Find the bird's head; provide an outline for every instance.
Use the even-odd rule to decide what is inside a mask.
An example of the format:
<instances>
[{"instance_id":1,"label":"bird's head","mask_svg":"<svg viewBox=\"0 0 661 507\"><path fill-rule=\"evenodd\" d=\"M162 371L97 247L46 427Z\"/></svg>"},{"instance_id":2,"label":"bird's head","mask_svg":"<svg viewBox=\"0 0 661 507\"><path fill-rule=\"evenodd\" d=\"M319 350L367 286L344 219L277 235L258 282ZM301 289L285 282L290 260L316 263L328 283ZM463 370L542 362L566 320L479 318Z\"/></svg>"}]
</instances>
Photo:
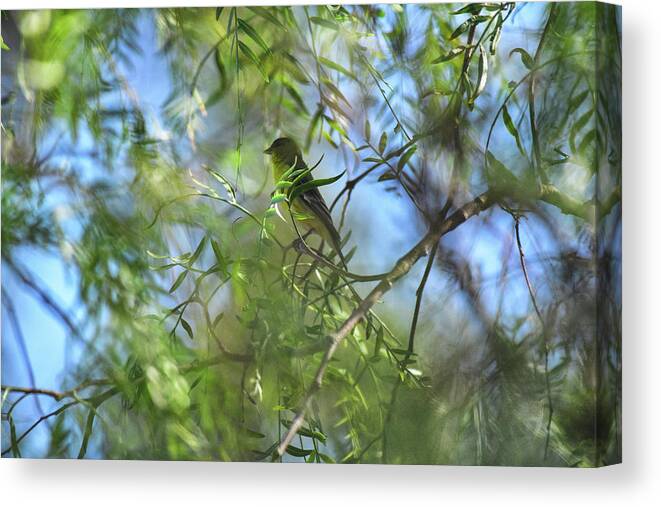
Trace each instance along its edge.
<instances>
[{"instance_id":1,"label":"bird's head","mask_svg":"<svg viewBox=\"0 0 661 507\"><path fill-rule=\"evenodd\" d=\"M302 161L302 153L295 141L287 137L282 137L275 140L264 152L265 153L271 155L274 165L290 167L296 163Z\"/></svg>"}]
</instances>

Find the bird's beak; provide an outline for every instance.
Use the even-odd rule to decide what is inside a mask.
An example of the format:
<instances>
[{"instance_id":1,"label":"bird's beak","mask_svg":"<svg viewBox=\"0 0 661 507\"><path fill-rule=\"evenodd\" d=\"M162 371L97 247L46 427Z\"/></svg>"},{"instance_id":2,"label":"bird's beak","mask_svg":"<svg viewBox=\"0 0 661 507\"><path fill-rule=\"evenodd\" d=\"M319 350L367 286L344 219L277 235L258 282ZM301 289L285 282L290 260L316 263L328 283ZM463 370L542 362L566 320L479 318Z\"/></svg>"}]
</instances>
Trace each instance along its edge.
<instances>
[{"instance_id":1,"label":"bird's beak","mask_svg":"<svg viewBox=\"0 0 661 507\"><path fill-rule=\"evenodd\" d=\"M268 147L270 148L265 149L263 153L267 154L271 154L272 152L272 147Z\"/></svg>"}]
</instances>

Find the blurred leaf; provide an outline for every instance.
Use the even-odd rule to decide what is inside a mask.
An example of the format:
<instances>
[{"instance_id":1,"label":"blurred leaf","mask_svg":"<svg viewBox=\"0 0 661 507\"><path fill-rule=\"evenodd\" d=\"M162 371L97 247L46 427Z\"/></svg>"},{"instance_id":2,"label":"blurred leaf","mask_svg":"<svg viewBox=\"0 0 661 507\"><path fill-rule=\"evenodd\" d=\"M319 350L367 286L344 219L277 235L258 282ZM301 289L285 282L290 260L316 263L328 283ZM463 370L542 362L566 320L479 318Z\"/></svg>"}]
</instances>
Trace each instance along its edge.
<instances>
[{"instance_id":1,"label":"blurred leaf","mask_svg":"<svg viewBox=\"0 0 661 507\"><path fill-rule=\"evenodd\" d=\"M479 46L479 56L477 86L473 96L473 101L481 94L485 87L487 82L488 68L488 56L483 47L481 43Z\"/></svg>"},{"instance_id":2,"label":"blurred leaf","mask_svg":"<svg viewBox=\"0 0 661 507\"><path fill-rule=\"evenodd\" d=\"M311 22L320 26L331 29L331 30L338 31L340 26L336 23L332 21L316 16L313 16L309 18Z\"/></svg>"},{"instance_id":3,"label":"blurred leaf","mask_svg":"<svg viewBox=\"0 0 661 507\"><path fill-rule=\"evenodd\" d=\"M290 201L292 201L298 196L314 188L329 185L337 181L342 177L343 177L346 171L343 172L333 177L319 179L315 179L293 187L289 196Z\"/></svg>"},{"instance_id":4,"label":"blurred leaf","mask_svg":"<svg viewBox=\"0 0 661 507\"><path fill-rule=\"evenodd\" d=\"M311 454L314 450L312 449L304 449L296 447L292 445L289 445L286 450L286 453L292 455L290 456L299 457L305 457Z\"/></svg>"},{"instance_id":5,"label":"blurred leaf","mask_svg":"<svg viewBox=\"0 0 661 507\"><path fill-rule=\"evenodd\" d=\"M357 81L357 78L354 73L339 64L328 59L323 57L319 57L318 59L322 64L347 76L352 79Z\"/></svg>"},{"instance_id":6,"label":"blurred leaf","mask_svg":"<svg viewBox=\"0 0 661 507\"><path fill-rule=\"evenodd\" d=\"M287 31L287 27L273 14L269 11L274 7L261 7L255 6L253 7L248 7L248 9L271 23L279 28L283 29L283 30Z\"/></svg>"},{"instance_id":7,"label":"blurred leaf","mask_svg":"<svg viewBox=\"0 0 661 507\"><path fill-rule=\"evenodd\" d=\"M440 56L431 62L431 64L436 64L444 62L451 60L460 55L463 54L467 47L465 46L459 46L452 49L444 55Z\"/></svg>"},{"instance_id":8,"label":"blurred leaf","mask_svg":"<svg viewBox=\"0 0 661 507\"><path fill-rule=\"evenodd\" d=\"M94 408L91 408L88 413L86 422L82 441L77 458L78 459L83 459L86 453L90 437L92 432L96 411Z\"/></svg>"},{"instance_id":9,"label":"blurred leaf","mask_svg":"<svg viewBox=\"0 0 661 507\"><path fill-rule=\"evenodd\" d=\"M478 3L470 3L455 11L450 12L451 15L458 15L467 13L474 14L478 14L482 9L482 4Z\"/></svg>"},{"instance_id":10,"label":"blurred leaf","mask_svg":"<svg viewBox=\"0 0 661 507\"><path fill-rule=\"evenodd\" d=\"M183 270L178 276L173 284L170 288L168 292L171 294L182 284L189 272L188 270Z\"/></svg>"},{"instance_id":11,"label":"blurred leaf","mask_svg":"<svg viewBox=\"0 0 661 507\"><path fill-rule=\"evenodd\" d=\"M517 147L522 155L526 156L526 153L522 145L519 133L512 119L508 110L506 104L503 108L503 120L508 131L514 138L516 142Z\"/></svg>"},{"instance_id":12,"label":"blurred leaf","mask_svg":"<svg viewBox=\"0 0 661 507\"><path fill-rule=\"evenodd\" d=\"M252 50L246 45L242 41L238 41L238 45L241 51L248 59L252 61L264 78L265 82L269 83L269 78L262 66L262 65L258 58Z\"/></svg>"},{"instance_id":13,"label":"blurred leaf","mask_svg":"<svg viewBox=\"0 0 661 507\"><path fill-rule=\"evenodd\" d=\"M416 146L412 146L412 147L408 149L400 159L397 166L398 172L401 172L404 168L406 164L413 155L416 152L417 148Z\"/></svg>"},{"instance_id":14,"label":"blurred leaf","mask_svg":"<svg viewBox=\"0 0 661 507\"><path fill-rule=\"evenodd\" d=\"M522 62L527 69L531 70L535 67L534 60L526 50L522 48L515 48L510 52L510 56L515 53L519 53L521 57Z\"/></svg>"},{"instance_id":15,"label":"blurred leaf","mask_svg":"<svg viewBox=\"0 0 661 507\"><path fill-rule=\"evenodd\" d=\"M378 150L382 155L387 145L387 138L388 140L387 132L383 131L381 135Z\"/></svg>"},{"instance_id":16,"label":"blurred leaf","mask_svg":"<svg viewBox=\"0 0 661 507\"><path fill-rule=\"evenodd\" d=\"M188 266L192 266L199 257L204 249L206 242L206 236L204 236L200 241L195 250L193 254L188 261Z\"/></svg>"},{"instance_id":17,"label":"blurred leaf","mask_svg":"<svg viewBox=\"0 0 661 507\"><path fill-rule=\"evenodd\" d=\"M182 326L192 341L193 339L194 341L194 336L192 328L190 324L183 318L182 317L180 323L181 321Z\"/></svg>"},{"instance_id":18,"label":"blurred leaf","mask_svg":"<svg viewBox=\"0 0 661 507\"><path fill-rule=\"evenodd\" d=\"M251 25L241 18L238 18L238 25L240 29L261 47L267 54L271 54L271 50L269 46L265 42L262 38Z\"/></svg>"}]
</instances>

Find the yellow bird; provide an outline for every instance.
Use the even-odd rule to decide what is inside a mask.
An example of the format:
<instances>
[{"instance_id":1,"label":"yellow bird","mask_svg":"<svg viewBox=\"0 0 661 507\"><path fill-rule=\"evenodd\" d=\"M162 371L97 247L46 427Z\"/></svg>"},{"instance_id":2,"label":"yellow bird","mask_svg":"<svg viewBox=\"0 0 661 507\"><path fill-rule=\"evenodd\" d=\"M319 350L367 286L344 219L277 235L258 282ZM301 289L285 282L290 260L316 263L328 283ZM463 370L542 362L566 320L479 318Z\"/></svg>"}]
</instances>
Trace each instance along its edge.
<instances>
[{"instance_id":1,"label":"yellow bird","mask_svg":"<svg viewBox=\"0 0 661 507\"><path fill-rule=\"evenodd\" d=\"M339 233L333 224L329 209L317 187L308 190L296 197L290 206L295 219L308 230L312 230L331 246L339 256L342 263L346 265L341 249L341 241ZM291 138L282 137L275 140L263 153L271 155L275 183L279 182L285 173L293 167L294 171L307 169L308 167L303 158L301 150ZM312 175L307 175L299 182L302 184L313 180Z\"/></svg>"}]
</instances>

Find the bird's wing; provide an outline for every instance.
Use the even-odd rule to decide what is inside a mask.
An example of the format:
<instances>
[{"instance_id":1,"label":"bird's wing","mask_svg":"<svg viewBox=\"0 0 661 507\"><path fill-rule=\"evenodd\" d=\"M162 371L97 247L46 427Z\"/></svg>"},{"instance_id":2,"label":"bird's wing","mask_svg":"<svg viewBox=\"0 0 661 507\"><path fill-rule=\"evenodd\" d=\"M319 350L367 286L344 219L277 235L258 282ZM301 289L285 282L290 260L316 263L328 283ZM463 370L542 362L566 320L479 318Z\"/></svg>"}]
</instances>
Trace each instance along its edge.
<instances>
[{"instance_id":1,"label":"bird's wing","mask_svg":"<svg viewBox=\"0 0 661 507\"><path fill-rule=\"evenodd\" d=\"M339 250L340 244L340 236L333 223L329 209L317 187L313 188L296 197L302 200L305 205L320 219L327 231L333 243L333 247L337 250ZM307 176L303 182L311 181L312 177Z\"/></svg>"}]
</instances>

